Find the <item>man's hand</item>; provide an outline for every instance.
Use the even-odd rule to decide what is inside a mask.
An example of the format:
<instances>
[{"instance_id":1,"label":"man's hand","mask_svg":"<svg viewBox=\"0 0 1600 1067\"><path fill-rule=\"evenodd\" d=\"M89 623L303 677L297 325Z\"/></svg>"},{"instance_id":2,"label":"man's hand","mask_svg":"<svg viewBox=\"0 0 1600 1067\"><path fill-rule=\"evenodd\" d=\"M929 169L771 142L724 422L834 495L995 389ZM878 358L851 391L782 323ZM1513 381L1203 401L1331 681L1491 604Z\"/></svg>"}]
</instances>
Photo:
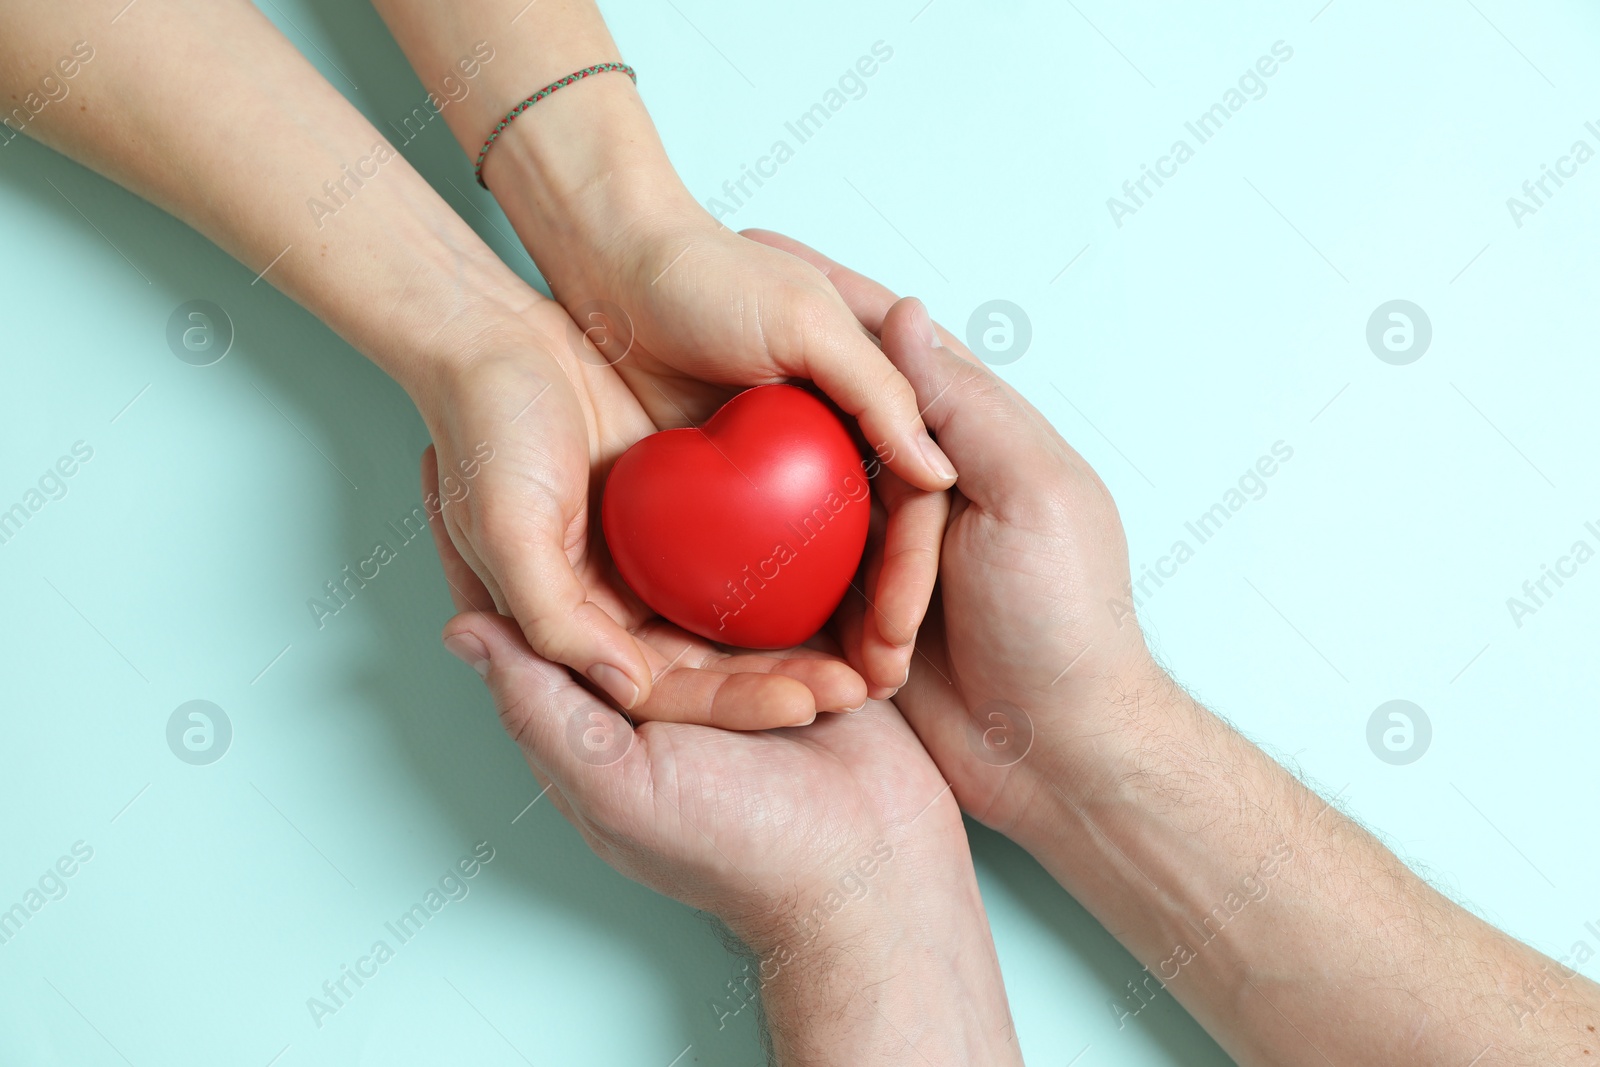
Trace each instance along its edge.
<instances>
[{"instance_id":1,"label":"man's hand","mask_svg":"<svg viewBox=\"0 0 1600 1067\"><path fill-rule=\"evenodd\" d=\"M741 733L678 723L648 722L636 729L557 666L533 654L509 619L469 611L447 625L445 645L486 677L503 722L555 803L601 857L625 875L721 918L756 956L755 971L774 1052L779 1064L998 1065L1021 1063L958 809L935 768L893 706L882 702L797 729ZM435 534L448 571L459 578L467 569L438 525ZM658 629L647 636L666 655L683 638ZM793 662L812 662L822 654L797 651ZM469 607L471 598L456 590L458 606Z\"/></svg>"},{"instance_id":2,"label":"man's hand","mask_svg":"<svg viewBox=\"0 0 1600 1067\"><path fill-rule=\"evenodd\" d=\"M765 235L824 270L915 388L929 423L962 472L945 538L936 604L918 642L918 668L897 701L970 812L1015 837L1146 965L1108 1003L1120 1027L1133 1026L1145 1006L1169 990L1240 1064L1324 1066L1328 1064L1535 1065L1593 1062L1600 1054L1600 988L1568 966L1540 955L1440 895L1360 827L1313 794L1154 667L1135 625L1108 608L1128 580L1124 537L1104 486L1036 411L955 345L933 348L922 308L792 242Z\"/></svg>"},{"instance_id":3,"label":"man's hand","mask_svg":"<svg viewBox=\"0 0 1600 1067\"><path fill-rule=\"evenodd\" d=\"M916 389L927 421L946 449L962 456L961 481L954 492L940 558L938 597L918 635L909 680L897 701L952 784L964 809L1002 833L1025 836L1040 793L1050 786L1033 771L1072 759L1084 740L1116 733L1139 691L1170 688L1150 657L1138 626L1109 612L1107 602L1121 598L1128 578L1127 547L1115 505L1100 478L1043 417L951 336L933 327L925 308L783 236L754 230L749 236L806 259L828 277L865 327L880 336L886 353ZM846 624L846 645L872 612L860 607Z\"/></svg>"}]
</instances>

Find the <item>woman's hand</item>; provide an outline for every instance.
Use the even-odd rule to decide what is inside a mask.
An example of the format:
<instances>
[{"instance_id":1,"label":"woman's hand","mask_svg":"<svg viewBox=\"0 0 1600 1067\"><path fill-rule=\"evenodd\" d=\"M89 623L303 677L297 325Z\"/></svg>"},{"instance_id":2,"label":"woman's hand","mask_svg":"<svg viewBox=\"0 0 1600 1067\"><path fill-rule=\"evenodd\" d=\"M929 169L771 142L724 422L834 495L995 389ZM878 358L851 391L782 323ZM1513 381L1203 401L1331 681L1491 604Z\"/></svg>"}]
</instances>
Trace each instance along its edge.
<instances>
[{"instance_id":1,"label":"woman's hand","mask_svg":"<svg viewBox=\"0 0 1600 1067\"><path fill-rule=\"evenodd\" d=\"M799 377L816 383L841 409L858 420L870 448L909 484L924 490L948 488L957 470L926 432L911 386L884 356L821 272L800 259L734 234L695 202L671 166L634 86L624 76L605 73L549 97L503 130L484 166L483 176L561 303L585 330L598 325L608 341L600 346L658 422L700 422L737 389Z\"/></svg>"},{"instance_id":2,"label":"woman's hand","mask_svg":"<svg viewBox=\"0 0 1600 1067\"><path fill-rule=\"evenodd\" d=\"M870 469L884 469L899 488L879 495L892 503L876 544L904 557L871 564L854 592L870 599L869 623L846 650L877 698L889 695L905 680L912 644L932 590L942 504L930 497L955 481L955 469L926 432L913 391L819 270L799 258L731 232L693 201L671 167L633 86L625 76L605 73L550 96L505 129L487 158L484 177L563 305L658 426L699 424L741 388L799 378L811 381L860 426Z\"/></svg>"},{"instance_id":3,"label":"woman's hand","mask_svg":"<svg viewBox=\"0 0 1600 1067\"><path fill-rule=\"evenodd\" d=\"M488 134L495 134L481 174L556 295L659 428L699 424L738 389L797 378L815 383L838 407L858 420L872 466L884 466L910 488L923 493L945 490L956 480L955 468L927 434L913 392L820 272L803 261L730 232L697 203L678 178L632 80L614 69L565 85L502 126L503 115L529 94L573 72L623 59L593 0L469 0L444 6L427 0L373 0L469 159L477 159ZM871 623L847 651L878 697L901 685L934 581L929 566L897 566L888 560L856 585L872 601ZM936 558L940 523L915 521L940 505L931 501L909 509L891 508L883 543L909 560Z\"/></svg>"},{"instance_id":4,"label":"woman's hand","mask_svg":"<svg viewBox=\"0 0 1600 1067\"><path fill-rule=\"evenodd\" d=\"M822 655L724 654L665 625L619 580L593 516L606 471L621 451L657 428L557 305L538 299L513 323L499 321L416 396L435 443L423 463L428 494L443 501L435 520L452 550L445 555L454 596L467 607L514 617L526 641L544 657L573 668L638 717L751 729L807 723L819 712L858 708L867 698L866 686L845 663Z\"/></svg>"},{"instance_id":5,"label":"woman's hand","mask_svg":"<svg viewBox=\"0 0 1600 1067\"><path fill-rule=\"evenodd\" d=\"M791 665L774 656L717 658L718 668L685 667L650 652L628 631L648 624L651 614L616 580L588 508L608 465L623 448L657 428L561 310L507 269L379 133L322 78L254 6L241 0L175 0L134 9L117 27L118 43L82 61L71 90L86 106L51 107L26 129L180 215L311 310L397 380L415 400L437 443L452 533L481 587L479 606L513 613L533 647L588 677L636 715L759 726L807 721L817 711L859 706L868 696L862 680L838 660ZM59 53L63 19L84 21L82 6L30 0L7 6L7 31L0 35L0 90L23 93L25 72L46 68ZM196 54L216 54L218 64L195 64ZM432 4L432 13L447 18L456 8Z\"/></svg>"},{"instance_id":6,"label":"woman's hand","mask_svg":"<svg viewBox=\"0 0 1600 1067\"><path fill-rule=\"evenodd\" d=\"M907 678L914 642L933 590L947 500L943 488L955 474L936 444L927 436L910 387L859 324L823 274L804 261L725 229L694 205L670 223L660 220L629 254L607 264L572 256L573 279L563 278L555 289L657 424L700 423L742 386L809 378L860 423L874 487L874 521L863 570L846 601L863 607L864 624L843 640L847 658L869 683L873 699L889 698ZM623 322L609 322L606 307L625 309Z\"/></svg>"}]
</instances>

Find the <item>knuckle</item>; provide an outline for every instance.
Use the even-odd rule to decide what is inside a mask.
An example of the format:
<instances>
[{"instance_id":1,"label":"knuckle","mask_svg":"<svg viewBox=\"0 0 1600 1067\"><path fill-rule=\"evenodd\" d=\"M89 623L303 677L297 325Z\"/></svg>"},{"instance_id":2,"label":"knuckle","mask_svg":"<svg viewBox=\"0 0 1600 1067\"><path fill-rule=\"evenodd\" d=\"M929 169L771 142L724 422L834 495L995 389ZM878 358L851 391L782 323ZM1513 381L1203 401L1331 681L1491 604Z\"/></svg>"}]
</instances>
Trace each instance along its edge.
<instances>
[{"instance_id":1,"label":"knuckle","mask_svg":"<svg viewBox=\"0 0 1600 1067\"><path fill-rule=\"evenodd\" d=\"M499 718L503 727L514 742L524 749L532 750L539 718L552 701L551 687L547 685L542 687L522 690L509 696L497 692L495 702Z\"/></svg>"},{"instance_id":2,"label":"knuckle","mask_svg":"<svg viewBox=\"0 0 1600 1067\"><path fill-rule=\"evenodd\" d=\"M806 287L792 289L787 304L788 314L786 318L798 337L809 340L827 338L838 326L836 309L823 293Z\"/></svg>"},{"instance_id":3,"label":"knuckle","mask_svg":"<svg viewBox=\"0 0 1600 1067\"><path fill-rule=\"evenodd\" d=\"M527 615L526 620L519 620L525 637L531 647L544 658L564 664L572 658L573 643L570 625L570 613L563 614L560 609L542 601L524 602L518 605Z\"/></svg>"},{"instance_id":4,"label":"knuckle","mask_svg":"<svg viewBox=\"0 0 1600 1067\"><path fill-rule=\"evenodd\" d=\"M878 360L879 371L873 392L890 405L915 412L917 408L915 390L903 374L886 358L880 356Z\"/></svg>"},{"instance_id":5,"label":"knuckle","mask_svg":"<svg viewBox=\"0 0 1600 1067\"><path fill-rule=\"evenodd\" d=\"M927 544L919 544L912 546L904 547L894 551L885 560L886 570L889 563L914 573L923 574L936 571L939 559L939 547Z\"/></svg>"}]
</instances>

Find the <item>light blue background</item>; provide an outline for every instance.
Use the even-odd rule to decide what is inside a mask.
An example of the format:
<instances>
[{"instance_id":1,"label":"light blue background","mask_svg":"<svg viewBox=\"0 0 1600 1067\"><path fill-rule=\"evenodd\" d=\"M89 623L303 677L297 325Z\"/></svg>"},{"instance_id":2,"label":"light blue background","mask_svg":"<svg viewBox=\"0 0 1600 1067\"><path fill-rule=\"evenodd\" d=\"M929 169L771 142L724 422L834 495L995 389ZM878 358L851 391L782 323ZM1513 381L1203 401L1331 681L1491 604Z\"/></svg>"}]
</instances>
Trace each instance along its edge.
<instances>
[{"instance_id":1,"label":"light blue background","mask_svg":"<svg viewBox=\"0 0 1600 1067\"><path fill-rule=\"evenodd\" d=\"M1600 160L1517 228L1505 202L1600 119L1594 58L1600 14L1575 0L1527 6L1498 0L1139 3L949 0L791 5L616 1L606 10L690 189L711 199L880 39L894 58L727 223L782 228L928 302L955 331L984 300L1011 299L1032 319L1032 348L1003 371L1099 469L1122 507L1136 567L1151 562L1279 439L1295 456L1143 609L1151 639L1182 681L1368 823L1457 900L1556 956L1600 922L1596 845L1598 561L1517 628L1505 603L1599 519L1594 323ZM5 416L0 426L0 510L81 439L95 455L0 553L4 732L0 909L81 839L95 855L0 953L0 1062L8 1064L641 1064L758 1062L751 1011L720 1031L712 1010L737 968L701 918L612 874L544 801L474 676L438 647L449 605L432 547L419 541L320 633L305 602L418 501L415 467L426 433L401 392L321 325L179 223L43 148L21 141L0 150ZM973 844L1024 1051L1038 1064L1221 1064L1227 1059L1166 996L1119 1030L1108 1007L1140 967L1021 852L977 829ZM424 94L370 9L286 0L263 8L381 129L410 112ZM305 1003L481 839L496 859L320 1031ZM1105 203L1281 39L1295 54L1225 128L1119 229ZM519 271L535 275L440 123L404 152ZM226 307L238 333L227 359L202 369L175 360L163 336L172 309L197 297ZM1364 341L1368 315L1392 298L1415 300L1433 321L1433 346L1409 367L1380 363ZM219 703L236 733L220 763L186 766L165 745L167 717L191 698ZM1367 717L1392 697L1421 704L1435 732L1422 760L1391 767L1367 748Z\"/></svg>"}]
</instances>

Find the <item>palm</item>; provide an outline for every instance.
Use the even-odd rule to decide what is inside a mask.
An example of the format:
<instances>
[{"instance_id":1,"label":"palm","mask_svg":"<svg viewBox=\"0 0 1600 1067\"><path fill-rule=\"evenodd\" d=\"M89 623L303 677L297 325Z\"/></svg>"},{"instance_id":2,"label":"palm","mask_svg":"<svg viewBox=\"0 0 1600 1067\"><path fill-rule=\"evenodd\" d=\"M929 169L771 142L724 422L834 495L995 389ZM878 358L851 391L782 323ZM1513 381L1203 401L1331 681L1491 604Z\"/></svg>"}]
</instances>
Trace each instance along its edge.
<instances>
[{"instance_id":1,"label":"palm","mask_svg":"<svg viewBox=\"0 0 1600 1067\"><path fill-rule=\"evenodd\" d=\"M863 683L837 658L772 654L728 655L662 621L621 582L592 513L609 467L626 448L658 428L635 397L584 341L574 325L552 304L530 315L534 342L480 358L454 384L457 392L441 408L446 414L430 425L438 457L425 473L446 500L444 519L448 538L440 547L458 606L534 620L524 631L539 648L551 642L549 622L562 615L614 630L637 651L654 682L650 697L635 710L647 717L684 718L746 728L801 722L816 710L858 705Z\"/></svg>"},{"instance_id":2,"label":"palm","mask_svg":"<svg viewBox=\"0 0 1600 1067\"><path fill-rule=\"evenodd\" d=\"M637 625L647 616L618 580L589 517L590 491L597 472L623 449L655 428L631 395L607 374L593 372L560 351L563 341L540 334L543 341L531 354L524 345L479 361L456 386L439 424L430 426L438 458L441 496L446 500L446 522L453 541L478 574L501 614L516 614L507 583L515 580L515 565L508 560L507 542L514 538L552 546L569 565L588 597L625 625ZM534 323L544 330L561 330L560 320ZM473 479L459 465L480 459ZM451 493L447 488L451 476L461 488Z\"/></svg>"},{"instance_id":3,"label":"palm","mask_svg":"<svg viewBox=\"0 0 1600 1067\"><path fill-rule=\"evenodd\" d=\"M882 860L904 842L904 833L926 811L943 804L954 810L944 780L893 705L875 701L859 713L824 718L805 728L755 733L738 733L676 723L646 723L631 733L619 716L585 694L573 693L568 705L552 717L548 705L521 701L502 708L502 718L541 777L548 773L536 755L562 743L578 762L562 769L565 788L584 795L556 800L601 857L627 876L707 911L771 912L777 895L812 902L865 857ZM816 884L796 884L788 874L795 871L816 872ZM718 887L734 886L743 899L732 903ZM530 689L542 688L526 677L519 681ZM540 733L564 732L561 742Z\"/></svg>"},{"instance_id":4,"label":"palm","mask_svg":"<svg viewBox=\"0 0 1600 1067\"><path fill-rule=\"evenodd\" d=\"M656 428L701 424L740 388L806 377L848 404L851 377L869 380L885 396L903 382L875 348L821 271L793 256L734 233L706 219L655 234L641 252L621 264L573 263L581 277L561 280L556 287L579 326L630 393L625 405ZM891 694L904 677L910 650L905 644L921 620L932 583L932 569L883 564L883 537L875 537L866 592L874 598L874 623L845 642L846 655L877 698ZM887 518L895 548L919 550L930 559L936 551L943 507L929 498L913 504L918 491L895 476L897 487ZM860 421L869 445L888 467L906 467L906 459L869 417ZM865 352L839 348L841 334Z\"/></svg>"},{"instance_id":5,"label":"palm","mask_svg":"<svg viewBox=\"0 0 1600 1067\"><path fill-rule=\"evenodd\" d=\"M1027 799L1001 789L1008 769L1027 757L1035 725L1025 708L1071 701L1092 656L1084 654L1093 641L1067 592L1077 584L1080 562L1050 553L1051 539L1011 527L959 495L944 540L940 582L929 617L919 634L911 682L897 702L952 785L962 807L987 824L1003 830L1013 823Z\"/></svg>"}]
</instances>

